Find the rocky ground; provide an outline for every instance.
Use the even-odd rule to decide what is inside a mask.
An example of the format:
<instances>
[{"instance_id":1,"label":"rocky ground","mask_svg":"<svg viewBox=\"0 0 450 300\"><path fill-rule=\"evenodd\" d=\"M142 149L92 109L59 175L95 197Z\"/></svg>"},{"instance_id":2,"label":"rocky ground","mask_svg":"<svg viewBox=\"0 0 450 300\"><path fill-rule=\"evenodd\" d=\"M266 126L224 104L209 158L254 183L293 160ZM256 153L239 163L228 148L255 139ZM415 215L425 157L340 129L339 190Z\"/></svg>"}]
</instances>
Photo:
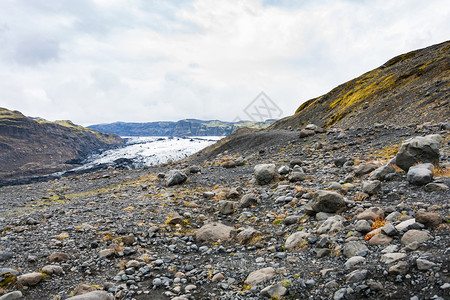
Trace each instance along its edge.
<instances>
[{"instance_id":1,"label":"rocky ground","mask_svg":"<svg viewBox=\"0 0 450 300\"><path fill-rule=\"evenodd\" d=\"M136 170L113 169L31 184L0 187L0 299L229 299L448 299L450 295L449 186L449 146L448 124L395 127L378 124L372 127L322 130L312 127L307 130L264 133L249 133L243 142L225 144L211 152L169 165ZM425 146L425 151L439 151L439 168L422 165L430 157L415 149L398 163L421 165L406 172L397 166L387 166L406 138L439 134L441 141L434 136L434 145Z\"/></svg>"}]
</instances>

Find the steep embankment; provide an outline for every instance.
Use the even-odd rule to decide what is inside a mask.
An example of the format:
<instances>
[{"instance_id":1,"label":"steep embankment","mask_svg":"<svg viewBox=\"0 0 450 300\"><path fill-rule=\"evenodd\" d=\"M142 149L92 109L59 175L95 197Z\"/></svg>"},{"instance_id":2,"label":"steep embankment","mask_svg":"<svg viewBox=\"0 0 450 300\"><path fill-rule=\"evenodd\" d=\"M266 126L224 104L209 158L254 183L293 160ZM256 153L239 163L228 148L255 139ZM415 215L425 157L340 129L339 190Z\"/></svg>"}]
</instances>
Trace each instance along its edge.
<instances>
[{"instance_id":1,"label":"steep embankment","mask_svg":"<svg viewBox=\"0 0 450 300\"><path fill-rule=\"evenodd\" d=\"M364 74L335 88L325 95L307 101L298 108L295 114L278 121L272 125L269 129L283 129L289 127L296 128L301 127L309 123L313 123L326 128L335 125L340 127L363 126L369 126L375 123L402 125L413 123L440 122L448 120L450 113L450 40L443 43L403 54L393 58L378 68Z\"/></svg>"},{"instance_id":2,"label":"steep embankment","mask_svg":"<svg viewBox=\"0 0 450 300\"><path fill-rule=\"evenodd\" d=\"M73 163L95 150L112 147L124 143L120 137L110 134L103 134L91 129L87 129L67 121L48 122L41 119L33 119L26 117L19 112L0 108L0 179L7 179L37 175L41 175L69 169L73 167Z\"/></svg>"},{"instance_id":3,"label":"steep embankment","mask_svg":"<svg viewBox=\"0 0 450 300\"><path fill-rule=\"evenodd\" d=\"M175 122L154 122L138 123L118 122L107 124L92 125L88 127L102 132L116 134L122 136L223 136L228 135L240 128L254 128L259 129L266 128L272 124L275 120L267 120L263 122L242 121L236 122L227 122L216 120L208 120L208 121L192 119L186 119Z\"/></svg>"}]
</instances>

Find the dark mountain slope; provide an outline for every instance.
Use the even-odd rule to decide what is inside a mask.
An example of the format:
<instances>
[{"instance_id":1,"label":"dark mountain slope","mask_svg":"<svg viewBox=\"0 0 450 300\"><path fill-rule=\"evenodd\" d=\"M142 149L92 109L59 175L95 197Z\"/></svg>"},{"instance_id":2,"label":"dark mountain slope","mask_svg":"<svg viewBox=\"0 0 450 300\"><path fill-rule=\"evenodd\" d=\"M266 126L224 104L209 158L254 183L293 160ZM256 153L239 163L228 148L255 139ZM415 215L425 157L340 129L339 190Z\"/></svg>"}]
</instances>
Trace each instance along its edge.
<instances>
[{"instance_id":1,"label":"dark mountain slope","mask_svg":"<svg viewBox=\"0 0 450 300\"><path fill-rule=\"evenodd\" d=\"M439 122L448 120L450 113L450 40L446 42L400 55L390 60L378 68L364 74L335 88L327 94L307 101L298 108L295 114L275 122L269 129L299 128L309 123L316 124L326 128L335 125L339 127L364 126L369 126L375 123L402 125L413 123L421 123L429 121Z\"/></svg>"},{"instance_id":2,"label":"dark mountain slope","mask_svg":"<svg viewBox=\"0 0 450 300\"><path fill-rule=\"evenodd\" d=\"M74 167L70 163L81 159L91 152L103 148L109 148L113 146L121 145L123 142L120 137L110 134L105 134L73 124L69 121L64 121L50 122L40 119L33 119L26 117L19 112L0 108L0 179L6 179L36 175L41 175L69 169Z\"/></svg>"},{"instance_id":3,"label":"dark mountain slope","mask_svg":"<svg viewBox=\"0 0 450 300\"><path fill-rule=\"evenodd\" d=\"M242 121L236 122L227 122L216 120L208 120L208 121L193 119L186 119L175 122L154 122L138 123L118 122L107 124L92 125L87 127L103 132L116 134L122 136L221 136L228 135L240 128L255 128L259 129L266 128L272 124L275 120L267 120L263 122Z\"/></svg>"}]
</instances>

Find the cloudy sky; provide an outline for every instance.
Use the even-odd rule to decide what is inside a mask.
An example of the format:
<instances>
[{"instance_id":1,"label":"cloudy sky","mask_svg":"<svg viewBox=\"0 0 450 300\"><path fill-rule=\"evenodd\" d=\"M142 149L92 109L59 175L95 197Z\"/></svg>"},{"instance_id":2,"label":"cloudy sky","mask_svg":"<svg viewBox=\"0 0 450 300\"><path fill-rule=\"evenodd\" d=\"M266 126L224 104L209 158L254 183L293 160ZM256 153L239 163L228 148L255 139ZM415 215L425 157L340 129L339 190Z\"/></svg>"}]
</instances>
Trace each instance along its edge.
<instances>
[{"instance_id":1,"label":"cloudy sky","mask_svg":"<svg viewBox=\"0 0 450 300\"><path fill-rule=\"evenodd\" d=\"M260 105L252 101L263 91L279 108L272 113L283 116L291 115L302 102L325 93L337 85L379 66L392 57L405 52L445 41L450 38L450 7L447 0L334 0L330 1L199 0L188 1L138 0L0 0L0 107L18 110L29 116L39 116L49 120L68 119L83 125L121 121L140 122L189 118L230 120L249 119L245 112L249 105Z\"/></svg>"}]
</instances>

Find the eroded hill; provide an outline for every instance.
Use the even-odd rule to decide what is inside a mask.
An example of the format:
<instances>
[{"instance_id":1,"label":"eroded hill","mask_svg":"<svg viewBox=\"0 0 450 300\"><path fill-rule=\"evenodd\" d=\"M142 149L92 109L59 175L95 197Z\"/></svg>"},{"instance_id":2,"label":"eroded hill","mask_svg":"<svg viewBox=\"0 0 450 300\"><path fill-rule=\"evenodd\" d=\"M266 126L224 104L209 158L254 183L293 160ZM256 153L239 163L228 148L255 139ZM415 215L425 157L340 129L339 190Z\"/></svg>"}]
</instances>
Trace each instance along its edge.
<instances>
[{"instance_id":1,"label":"eroded hill","mask_svg":"<svg viewBox=\"0 0 450 300\"><path fill-rule=\"evenodd\" d=\"M309 123L313 123L325 128L335 125L344 128L364 126L370 126L376 123L380 123L396 125L417 124L427 122L447 122L450 114L450 40L446 42L403 54L393 58L381 66L335 88L326 94L303 103L297 110L295 114L278 121L272 125L270 129L284 129L288 127L296 128L301 127Z\"/></svg>"},{"instance_id":2,"label":"eroded hill","mask_svg":"<svg viewBox=\"0 0 450 300\"><path fill-rule=\"evenodd\" d=\"M40 119L32 119L25 116L19 112L0 108L0 179L7 179L45 174L69 169L74 167L73 163L81 159L92 151L119 145L123 143L121 138L112 134L104 134L97 131L76 125L69 121L64 121L50 122Z\"/></svg>"}]
</instances>

